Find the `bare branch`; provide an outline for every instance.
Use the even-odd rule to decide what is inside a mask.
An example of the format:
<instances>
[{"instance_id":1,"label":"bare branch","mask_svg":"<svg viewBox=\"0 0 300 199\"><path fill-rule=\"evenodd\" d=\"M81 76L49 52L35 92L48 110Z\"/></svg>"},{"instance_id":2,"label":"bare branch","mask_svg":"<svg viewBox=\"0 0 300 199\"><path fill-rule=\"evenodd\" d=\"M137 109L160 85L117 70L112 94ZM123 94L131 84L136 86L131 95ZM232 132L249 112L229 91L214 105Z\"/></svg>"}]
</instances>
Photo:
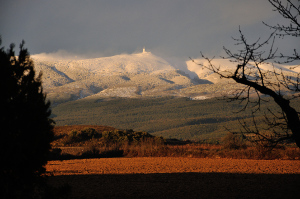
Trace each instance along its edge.
<instances>
[{"instance_id":1,"label":"bare branch","mask_svg":"<svg viewBox=\"0 0 300 199\"><path fill-rule=\"evenodd\" d=\"M201 53L201 57L207 61L207 65L197 64L207 69L218 75L221 78L233 79L236 83L246 86L244 88L237 90L235 94L229 98L230 101L237 100L245 103L241 111L245 111L248 107L252 112L253 117L252 122L254 129L250 128L245 121L240 121L244 133L255 135L257 139L253 139L257 142L262 141L268 142L271 147L276 145L281 141L288 139L294 139L300 148L300 126L299 113L290 104L290 100L300 96L300 74L298 73L295 77L289 76L281 69L278 73L273 63L289 63L296 60L300 60L298 52L295 49L292 55L277 54L278 48L274 47L276 37L292 36L296 37L300 36L300 27L299 23L300 11L300 5L297 5L290 0L286 0L286 6L279 0L268 0L271 4L282 17L289 20L289 25L278 25L273 26L263 23L274 30L266 40L262 41L260 38L253 43L249 43L239 27L239 38L233 38L235 45L242 46L242 49L234 52L224 47L223 48L227 56L221 58L228 59L237 66L232 70L227 69L223 71L221 66L215 66L212 59L205 56ZM268 134L260 131L256 123L254 114L261 109L261 104L266 101L262 98L265 96L271 97L281 110L280 112L274 112L269 109L267 114L263 118L266 125L263 130L270 133ZM265 63L273 66L273 71L267 70L262 67ZM291 96L286 96L285 92L290 92ZM267 48L268 51L262 50ZM196 64L196 61L192 59ZM285 59L285 61L280 60Z\"/></svg>"}]
</instances>

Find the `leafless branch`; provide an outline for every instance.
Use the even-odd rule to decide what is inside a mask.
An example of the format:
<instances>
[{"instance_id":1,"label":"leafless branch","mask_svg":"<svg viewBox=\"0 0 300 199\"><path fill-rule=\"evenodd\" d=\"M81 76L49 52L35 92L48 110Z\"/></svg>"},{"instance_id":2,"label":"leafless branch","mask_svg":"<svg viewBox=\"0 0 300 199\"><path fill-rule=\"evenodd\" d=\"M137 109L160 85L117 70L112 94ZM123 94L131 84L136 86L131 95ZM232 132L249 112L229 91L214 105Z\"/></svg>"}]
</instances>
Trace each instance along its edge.
<instances>
[{"instance_id":1,"label":"leafless branch","mask_svg":"<svg viewBox=\"0 0 300 199\"><path fill-rule=\"evenodd\" d=\"M241 110L242 112L248 108L252 110L253 119L252 120L252 126L255 128L250 128L245 121L240 121L244 133L256 135L255 141L267 141L271 147L276 146L278 142L293 138L300 148L300 126L299 113L290 104L290 100L300 96L300 76L298 72L297 77L287 76L282 70L276 71L273 63L289 63L296 60L300 60L298 52L295 49L292 55L277 54L278 48L274 47L276 37L292 36L296 37L300 36L300 26L299 22L300 12L300 6L290 0L286 0L286 6L279 0L268 0L271 4L282 17L289 20L289 25L279 25L271 26L265 23L263 23L275 31L263 42L260 38L253 43L249 43L239 27L239 38L233 38L235 45L242 46L242 49L234 52L224 47L223 48L227 56L221 58L227 59L236 64L235 70L222 70L222 66L217 66L213 64L213 58L209 58L200 53L202 58L208 61L206 65L197 63L192 58L191 60L202 67L207 69L218 75L221 78L232 79L237 83L246 86L241 89L237 90L235 95L229 97L229 101L238 100L245 103ZM265 102L263 96L270 96L279 107L281 111L276 113L268 109L269 114L264 114L264 121L266 126L263 130L270 133L268 134L261 132L256 122L254 114L261 109L261 103ZM268 64L273 65L273 71L265 70L262 68L263 64ZM285 93L287 91L293 92L291 96L286 96ZM278 58L286 60L284 61L277 61ZM268 48L268 51L262 50Z\"/></svg>"}]
</instances>

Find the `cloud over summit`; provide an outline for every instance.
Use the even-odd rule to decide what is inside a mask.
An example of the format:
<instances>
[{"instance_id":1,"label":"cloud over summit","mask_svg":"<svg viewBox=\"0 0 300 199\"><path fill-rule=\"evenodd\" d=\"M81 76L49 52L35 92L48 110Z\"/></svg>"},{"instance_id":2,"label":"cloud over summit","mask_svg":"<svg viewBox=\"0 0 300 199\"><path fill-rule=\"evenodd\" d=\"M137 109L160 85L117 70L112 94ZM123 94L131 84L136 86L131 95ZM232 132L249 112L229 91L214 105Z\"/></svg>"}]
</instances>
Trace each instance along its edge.
<instances>
[{"instance_id":1,"label":"cloud over summit","mask_svg":"<svg viewBox=\"0 0 300 199\"><path fill-rule=\"evenodd\" d=\"M144 46L154 53L171 57L194 57L199 55L199 51L218 54L222 51L222 47L233 43L230 37L237 34L239 25L248 33L249 37L265 34L267 28L261 31L262 26L261 21L272 21L276 15L267 1L256 0L252 1L244 0L240 1L236 0L189 0L185 1L163 0L144 1L132 0L97 1L93 0L84 1L72 0L32 1L13 0L4 2L0 10L0 20L3 45L7 46L12 42L19 43L23 38L26 42L26 46L32 54L56 52L62 50L72 53L85 55L98 53L104 56L109 56L124 53L132 53Z\"/></svg>"}]
</instances>

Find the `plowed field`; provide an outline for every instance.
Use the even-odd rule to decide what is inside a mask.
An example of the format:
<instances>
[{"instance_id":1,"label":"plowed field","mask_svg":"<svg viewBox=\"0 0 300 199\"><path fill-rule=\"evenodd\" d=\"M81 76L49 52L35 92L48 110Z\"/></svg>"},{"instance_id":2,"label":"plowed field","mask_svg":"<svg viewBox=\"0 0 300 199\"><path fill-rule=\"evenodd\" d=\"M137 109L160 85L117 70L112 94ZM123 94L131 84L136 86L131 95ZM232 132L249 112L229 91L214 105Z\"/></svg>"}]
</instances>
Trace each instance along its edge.
<instances>
[{"instance_id":1,"label":"plowed field","mask_svg":"<svg viewBox=\"0 0 300 199\"><path fill-rule=\"evenodd\" d=\"M71 198L76 198L300 198L300 161L296 160L253 160L219 159L183 158L158 157L160 158L150 157L152 158L130 158L90 159L55 161L50 161L46 167L47 171L52 173L55 176L50 177L50 182L55 185L61 185L67 182L72 188Z\"/></svg>"}]
</instances>

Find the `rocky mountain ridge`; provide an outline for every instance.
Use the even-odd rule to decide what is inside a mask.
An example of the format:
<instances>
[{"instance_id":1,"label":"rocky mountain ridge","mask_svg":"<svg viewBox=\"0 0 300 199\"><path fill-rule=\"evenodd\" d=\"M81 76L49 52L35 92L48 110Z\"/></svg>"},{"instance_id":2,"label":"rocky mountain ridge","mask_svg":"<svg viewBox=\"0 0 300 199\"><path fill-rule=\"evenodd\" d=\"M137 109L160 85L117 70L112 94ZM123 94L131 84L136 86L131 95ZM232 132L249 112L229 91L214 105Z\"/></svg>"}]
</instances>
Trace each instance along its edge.
<instances>
[{"instance_id":1,"label":"rocky mountain ridge","mask_svg":"<svg viewBox=\"0 0 300 199\"><path fill-rule=\"evenodd\" d=\"M123 54L110 57L106 57L90 59L58 59L46 57L42 55L34 55L32 56L37 72L43 71L43 86L48 98L55 104L86 98L101 99L106 99L116 97L137 98L167 96L189 97L192 99L204 99L230 93L241 86L231 82L233 81L221 79L216 75L191 61L186 61L186 71L197 74L198 78L192 78L180 69L174 67L165 60L149 52L145 52L134 54ZM235 65L225 60L216 60L216 63L227 67L226 70L232 69ZM196 63L205 64L205 60L195 60ZM298 72L288 69L284 69L291 74Z\"/></svg>"}]
</instances>

